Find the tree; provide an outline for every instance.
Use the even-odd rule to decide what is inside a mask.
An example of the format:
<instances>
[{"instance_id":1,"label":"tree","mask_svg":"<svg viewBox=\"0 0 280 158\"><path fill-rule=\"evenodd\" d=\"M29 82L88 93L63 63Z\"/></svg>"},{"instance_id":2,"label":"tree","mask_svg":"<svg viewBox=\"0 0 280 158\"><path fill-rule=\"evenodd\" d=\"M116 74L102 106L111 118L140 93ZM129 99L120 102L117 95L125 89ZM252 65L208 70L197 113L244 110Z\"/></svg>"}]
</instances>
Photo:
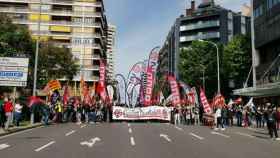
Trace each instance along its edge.
<instances>
[{"instance_id":1,"label":"tree","mask_svg":"<svg viewBox=\"0 0 280 158\"><path fill-rule=\"evenodd\" d=\"M185 48L181 49L179 67L179 72L180 79L192 86L201 87L203 86L203 70L205 73L206 88L206 92L207 96L215 94L217 90L217 71L216 50L214 46L208 43L204 42L197 41L193 41L191 45L187 48Z\"/></svg>"},{"instance_id":2,"label":"tree","mask_svg":"<svg viewBox=\"0 0 280 158\"><path fill-rule=\"evenodd\" d=\"M18 56L22 57L26 57L30 58L29 63L28 88L32 88L33 84L33 80L35 57L35 42L30 35L27 27L13 24L11 20L8 16L4 14L0 14L0 56L5 57L14 57ZM41 43L40 48L38 62L38 88L42 88L50 79L59 79L61 78L72 79L77 72L78 71L78 67L75 60L69 50L65 48L59 48L49 43Z\"/></svg>"},{"instance_id":3,"label":"tree","mask_svg":"<svg viewBox=\"0 0 280 158\"><path fill-rule=\"evenodd\" d=\"M233 88L242 88L246 80L250 70L252 64L251 53L251 41L249 36L242 35L238 35L238 36L233 37L233 39L225 46L223 56L224 62L223 66L225 70L225 73L227 81L229 82L230 80L234 82L234 87L230 87Z\"/></svg>"},{"instance_id":4,"label":"tree","mask_svg":"<svg viewBox=\"0 0 280 158\"><path fill-rule=\"evenodd\" d=\"M79 67L76 63L76 61L70 51L66 48L59 48L50 43L42 43L40 49L39 57L37 62L41 64L38 65L38 79L39 87L45 86L47 82L53 79L60 79L65 78L69 80L73 79L74 76L77 72Z\"/></svg>"},{"instance_id":5,"label":"tree","mask_svg":"<svg viewBox=\"0 0 280 158\"><path fill-rule=\"evenodd\" d=\"M15 56L25 56L32 57L33 51L34 53L34 43L32 40L28 30L27 27L13 24L11 20L8 16L4 14L0 14L0 49L1 53L0 56L10 56L8 57Z\"/></svg>"}]
</instances>

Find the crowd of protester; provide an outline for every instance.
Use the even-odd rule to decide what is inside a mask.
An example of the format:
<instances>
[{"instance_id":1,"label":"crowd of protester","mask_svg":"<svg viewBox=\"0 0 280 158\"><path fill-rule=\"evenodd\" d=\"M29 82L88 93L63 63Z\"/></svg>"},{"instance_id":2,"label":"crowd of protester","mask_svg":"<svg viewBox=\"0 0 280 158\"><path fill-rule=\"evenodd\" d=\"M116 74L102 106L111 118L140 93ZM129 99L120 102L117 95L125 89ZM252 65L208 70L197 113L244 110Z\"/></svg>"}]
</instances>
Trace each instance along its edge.
<instances>
[{"instance_id":1,"label":"crowd of protester","mask_svg":"<svg viewBox=\"0 0 280 158\"><path fill-rule=\"evenodd\" d=\"M12 126L20 126L20 122L23 122L22 111L23 107L29 107L29 115L34 113L35 117L35 121L45 123L43 124L48 125L51 123L59 123L74 122L78 124L85 123L89 123L93 124L99 122L103 122L112 121L111 109L109 104L104 104L101 100L97 100L89 103L84 101L79 97L74 97L70 98L65 101L60 95L54 95L48 102L38 99L40 101L33 101L32 105L28 106L29 103L21 104L19 100L14 101L8 97L0 96L0 128L7 130Z\"/></svg>"},{"instance_id":2,"label":"crowd of protester","mask_svg":"<svg viewBox=\"0 0 280 158\"><path fill-rule=\"evenodd\" d=\"M230 106L224 106L213 109L213 115L209 116L211 117L205 115L203 111L203 108L193 107L192 108L188 107L177 107L172 111L173 115L173 121L175 125L209 125L215 129L213 130L224 130L229 127L235 126L242 127L263 128L267 128L269 134L271 138L275 137L278 141L278 133L280 126L280 107L274 106L269 103L264 106L253 107L237 105L229 107ZM209 124L209 119L212 119L213 123Z\"/></svg>"}]
</instances>

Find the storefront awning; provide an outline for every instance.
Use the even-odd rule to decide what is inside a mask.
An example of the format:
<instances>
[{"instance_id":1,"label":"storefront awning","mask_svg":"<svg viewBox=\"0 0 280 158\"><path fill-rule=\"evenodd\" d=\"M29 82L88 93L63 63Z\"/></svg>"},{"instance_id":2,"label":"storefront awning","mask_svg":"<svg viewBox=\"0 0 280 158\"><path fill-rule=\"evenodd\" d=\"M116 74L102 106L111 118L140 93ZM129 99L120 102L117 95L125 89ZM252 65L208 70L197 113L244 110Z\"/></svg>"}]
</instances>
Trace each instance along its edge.
<instances>
[{"instance_id":1,"label":"storefront awning","mask_svg":"<svg viewBox=\"0 0 280 158\"><path fill-rule=\"evenodd\" d=\"M242 96L259 97L265 97L280 96L280 82L276 82L276 83L265 84L265 85L255 87L251 87L240 89L234 90L234 95Z\"/></svg>"}]
</instances>

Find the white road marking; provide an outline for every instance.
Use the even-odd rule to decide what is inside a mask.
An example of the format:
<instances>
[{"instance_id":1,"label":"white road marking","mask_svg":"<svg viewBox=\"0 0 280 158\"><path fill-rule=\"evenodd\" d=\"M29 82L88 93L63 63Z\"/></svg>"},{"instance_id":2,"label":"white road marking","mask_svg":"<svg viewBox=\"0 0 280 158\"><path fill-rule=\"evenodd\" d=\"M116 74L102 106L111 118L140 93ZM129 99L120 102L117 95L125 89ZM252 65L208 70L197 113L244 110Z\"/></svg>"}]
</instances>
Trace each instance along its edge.
<instances>
[{"instance_id":1,"label":"white road marking","mask_svg":"<svg viewBox=\"0 0 280 158\"><path fill-rule=\"evenodd\" d=\"M10 147L10 145L6 144L0 144L0 150L2 150L6 148Z\"/></svg>"},{"instance_id":2,"label":"white road marking","mask_svg":"<svg viewBox=\"0 0 280 158\"><path fill-rule=\"evenodd\" d=\"M188 134L200 140L203 140L204 138L193 133L190 133Z\"/></svg>"},{"instance_id":3,"label":"white road marking","mask_svg":"<svg viewBox=\"0 0 280 158\"><path fill-rule=\"evenodd\" d=\"M255 137L249 134L244 133L240 132L236 132L236 134L247 137L251 138L255 138Z\"/></svg>"},{"instance_id":4,"label":"white road marking","mask_svg":"<svg viewBox=\"0 0 280 158\"><path fill-rule=\"evenodd\" d=\"M183 131L183 129L179 127L175 126L176 129L180 131Z\"/></svg>"},{"instance_id":5,"label":"white road marking","mask_svg":"<svg viewBox=\"0 0 280 158\"><path fill-rule=\"evenodd\" d=\"M217 132L212 131L211 134L218 135L226 138L230 138L230 136Z\"/></svg>"},{"instance_id":6,"label":"white road marking","mask_svg":"<svg viewBox=\"0 0 280 158\"><path fill-rule=\"evenodd\" d=\"M65 136L69 136L77 131L73 130L65 134Z\"/></svg>"},{"instance_id":7,"label":"white road marking","mask_svg":"<svg viewBox=\"0 0 280 158\"><path fill-rule=\"evenodd\" d=\"M80 143L80 145L84 146L85 145L91 148L92 147L97 143L95 142L99 142L102 140L98 137L96 137L91 139L89 140L91 141L85 141Z\"/></svg>"},{"instance_id":8,"label":"white road marking","mask_svg":"<svg viewBox=\"0 0 280 158\"><path fill-rule=\"evenodd\" d=\"M0 137L0 139L2 139L12 136L24 133L37 129L45 127L43 126L39 127L37 127L26 130L25 130L11 134Z\"/></svg>"},{"instance_id":9,"label":"white road marking","mask_svg":"<svg viewBox=\"0 0 280 158\"><path fill-rule=\"evenodd\" d=\"M35 149L36 152L38 152L42 150L55 143L55 141L52 141L47 144L39 148Z\"/></svg>"},{"instance_id":10,"label":"white road marking","mask_svg":"<svg viewBox=\"0 0 280 158\"><path fill-rule=\"evenodd\" d=\"M86 126L86 125L82 125L81 128L87 127Z\"/></svg>"},{"instance_id":11,"label":"white road marking","mask_svg":"<svg viewBox=\"0 0 280 158\"><path fill-rule=\"evenodd\" d=\"M129 133L132 133L132 129L130 127L129 129Z\"/></svg>"},{"instance_id":12,"label":"white road marking","mask_svg":"<svg viewBox=\"0 0 280 158\"><path fill-rule=\"evenodd\" d=\"M166 141L171 142L172 142L168 135L164 134L160 134L160 137L164 138Z\"/></svg>"},{"instance_id":13,"label":"white road marking","mask_svg":"<svg viewBox=\"0 0 280 158\"><path fill-rule=\"evenodd\" d=\"M130 137L130 142L132 146L135 146L136 144L134 138L135 137Z\"/></svg>"},{"instance_id":14,"label":"white road marking","mask_svg":"<svg viewBox=\"0 0 280 158\"><path fill-rule=\"evenodd\" d=\"M131 123L126 124L128 125L128 127L132 126L129 124Z\"/></svg>"}]
</instances>

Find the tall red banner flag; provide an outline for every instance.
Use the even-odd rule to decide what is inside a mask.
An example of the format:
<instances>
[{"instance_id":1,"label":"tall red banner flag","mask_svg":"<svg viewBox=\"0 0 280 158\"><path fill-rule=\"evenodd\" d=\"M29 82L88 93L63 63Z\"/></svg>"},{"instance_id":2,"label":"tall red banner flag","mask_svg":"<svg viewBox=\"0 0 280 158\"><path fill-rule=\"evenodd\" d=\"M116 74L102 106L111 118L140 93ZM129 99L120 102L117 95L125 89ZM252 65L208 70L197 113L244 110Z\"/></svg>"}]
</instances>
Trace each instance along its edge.
<instances>
[{"instance_id":1,"label":"tall red banner flag","mask_svg":"<svg viewBox=\"0 0 280 158\"><path fill-rule=\"evenodd\" d=\"M212 113L212 110L208 102L207 98L203 89L201 87L200 89L200 98L203 105L204 111L205 113L210 114Z\"/></svg>"},{"instance_id":2,"label":"tall red banner flag","mask_svg":"<svg viewBox=\"0 0 280 158\"><path fill-rule=\"evenodd\" d=\"M105 101L106 101L107 96L106 91L105 80L106 66L103 60L100 60L100 70L99 68L100 73L100 77L97 89L97 91L100 95L102 100Z\"/></svg>"},{"instance_id":3,"label":"tall red banner flag","mask_svg":"<svg viewBox=\"0 0 280 158\"><path fill-rule=\"evenodd\" d=\"M172 105L175 106L180 104L181 102L179 90L177 81L176 81L175 77L171 76L168 76L168 80L171 88L172 96Z\"/></svg>"},{"instance_id":4,"label":"tall red banner flag","mask_svg":"<svg viewBox=\"0 0 280 158\"><path fill-rule=\"evenodd\" d=\"M152 67L149 67L147 70L147 80L146 91L144 101L144 106L148 106L151 105L152 100L153 84L154 78L154 74L152 70Z\"/></svg>"}]
</instances>

